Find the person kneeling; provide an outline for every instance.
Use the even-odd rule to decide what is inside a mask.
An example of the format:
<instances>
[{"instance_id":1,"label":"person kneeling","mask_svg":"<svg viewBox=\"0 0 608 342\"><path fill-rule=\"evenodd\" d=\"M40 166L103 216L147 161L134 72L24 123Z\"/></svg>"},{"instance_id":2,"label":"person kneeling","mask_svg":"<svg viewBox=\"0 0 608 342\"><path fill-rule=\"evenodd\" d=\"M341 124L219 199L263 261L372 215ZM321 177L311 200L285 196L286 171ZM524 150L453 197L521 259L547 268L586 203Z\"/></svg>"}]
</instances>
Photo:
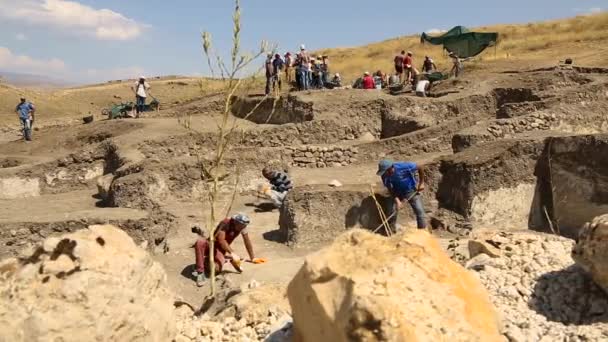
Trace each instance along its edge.
<instances>
[{"instance_id":1,"label":"person kneeling","mask_svg":"<svg viewBox=\"0 0 608 342\"><path fill-rule=\"evenodd\" d=\"M274 171L267 167L262 170L263 175L269 182L271 187L263 187L260 192L262 192L266 197L270 199L277 208L281 207L285 198L287 194L293 187L292 181L291 180L286 172Z\"/></svg>"},{"instance_id":2,"label":"person kneeling","mask_svg":"<svg viewBox=\"0 0 608 342\"><path fill-rule=\"evenodd\" d=\"M241 265L242 260L234 251L231 247L232 243L240 234L243 238L245 246L250 258L249 261L253 262L255 258L251 241L248 234L247 227L251 221L248 216L242 214L238 214L220 221L215 231L214 257L215 273L217 275L221 272L226 261L228 259L234 268L240 273L242 272ZM201 236L194 245L196 267L195 274L197 286L203 286L206 278L210 276L211 272L209 261L210 253L210 245L209 241L204 235L200 228L195 227L191 230Z\"/></svg>"}]
</instances>

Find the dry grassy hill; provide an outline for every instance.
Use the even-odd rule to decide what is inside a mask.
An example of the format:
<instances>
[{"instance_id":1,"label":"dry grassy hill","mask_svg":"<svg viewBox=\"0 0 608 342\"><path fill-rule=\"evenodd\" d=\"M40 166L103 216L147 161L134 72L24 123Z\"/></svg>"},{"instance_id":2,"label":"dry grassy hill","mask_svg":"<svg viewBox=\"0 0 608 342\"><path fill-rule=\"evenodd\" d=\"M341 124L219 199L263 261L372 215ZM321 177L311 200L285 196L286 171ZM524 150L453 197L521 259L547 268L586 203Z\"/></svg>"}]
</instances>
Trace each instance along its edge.
<instances>
[{"instance_id":1,"label":"dry grassy hill","mask_svg":"<svg viewBox=\"0 0 608 342\"><path fill-rule=\"evenodd\" d=\"M20 97L24 96L35 104L40 118L44 117L46 122L51 122L68 118L78 118L84 116L88 113L98 114L104 108L114 103L135 100L131 88L135 80L126 80L72 88L49 90L41 90L30 88L19 88L5 84L0 84L0 126L18 124L15 118L14 109ZM175 77L149 80L152 95L158 98L162 106L169 106L179 102L187 101L201 96L201 81L205 91L212 91L219 87L219 82L194 78Z\"/></svg>"},{"instance_id":2,"label":"dry grassy hill","mask_svg":"<svg viewBox=\"0 0 608 342\"><path fill-rule=\"evenodd\" d=\"M466 63L466 72L473 73L495 70L522 69L540 66L553 65L568 57L573 58L577 64L601 66L608 66L608 12L598 14L537 23L510 25L502 25L474 28L479 31L496 31L500 33L499 44L494 48L490 48L474 59ZM122 81L74 88L55 90L44 90L22 89L6 85L0 84L0 125L17 125L13 111L19 97L23 95L34 102L37 106L40 117L44 116L47 122L68 118L78 118L88 113L100 113L101 109L110 105L114 102L131 101L133 97L130 87L134 81ZM416 65L420 67L424 55L431 55L440 69L449 69L449 61L441 47L420 43L419 35L400 37L360 47L324 49L314 53L330 55L332 72L339 72L349 81L354 79L366 71L384 70L393 72L392 57L401 50L410 50L414 52ZM150 81L153 93L165 106L194 99L201 96L200 79L190 78L168 77ZM206 91L212 91L219 88L220 82L205 80L203 86Z\"/></svg>"},{"instance_id":3,"label":"dry grassy hill","mask_svg":"<svg viewBox=\"0 0 608 342\"><path fill-rule=\"evenodd\" d=\"M608 11L598 14L543 22L524 24L501 25L473 28L477 32L499 32L499 44L494 48L489 48L466 65L467 71L478 70L511 69L532 67L540 65L555 64L569 56L578 64L601 66L608 66ZM330 56L332 71L341 73L350 80L360 76L365 71L372 72L379 69L386 72L393 72L392 58L403 49L413 51L416 65L420 69L425 54L433 57L439 69L449 69L449 60L441 47L420 43L419 35L400 37L359 47L324 49L314 53Z\"/></svg>"}]
</instances>

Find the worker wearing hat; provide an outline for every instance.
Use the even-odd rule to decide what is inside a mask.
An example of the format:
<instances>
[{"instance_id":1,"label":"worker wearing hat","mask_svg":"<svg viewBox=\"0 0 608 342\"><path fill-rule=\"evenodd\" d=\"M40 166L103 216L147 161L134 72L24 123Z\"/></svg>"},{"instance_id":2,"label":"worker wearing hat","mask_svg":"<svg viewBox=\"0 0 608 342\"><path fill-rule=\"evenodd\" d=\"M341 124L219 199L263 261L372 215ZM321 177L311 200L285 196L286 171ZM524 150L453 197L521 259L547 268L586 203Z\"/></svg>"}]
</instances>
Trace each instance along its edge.
<instances>
[{"instance_id":1,"label":"worker wearing hat","mask_svg":"<svg viewBox=\"0 0 608 342\"><path fill-rule=\"evenodd\" d=\"M378 167L377 175L381 177L383 183L390 193L393 198L388 223L396 231L397 214L399 209L403 208L403 202L407 201L413 210L416 217L418 229L422 229L426 228L426 223L425 212L420 192L424 190L425 182L424 168L416 163L407 161L405 162L395 162L384 159L379 162ZM416 172L418 175L418 181L416 178Z\"/></svg>"},{"instance_id":2,"label":"worker wearing hat","mask_svg":"<svg viewBox=\"0 0 608 342\"><path fill-rule=\"evenodd\" d=\"M146 82L146 78L144 76L140 76L138 80L132 88L136 96L136 114L139 118L139 114L144 111L146 99L150 89L150 85Z\"/></svg>"},{"instance_id":3,"label":"worker wearing hat","mask_svg":"<svg viewBox=\"0 0 608 342\"><path fill-rule=\"evenodd\" d=\"M232 243L240 234L243 238L245 246L250 258L249 261L253 262L255 258L251 241L248 234L247 228L250 223L250 218L243 214L237 214L233 216L225 219L220 222L215 230L214 258L215 268L215 273L218 274L222 271L224 264L228 258L233 266L239 273L243 272L240 266L242 260L231 247ZM193 228L193 232L195 232L201 236L194 245L196 266L195 274L198 287L202 286L206 277L210 276L210 271L208 258L210 254L208 239L204 238L202 230Z\"/></svg>"},{"instance_id":4,"label":"worker wearing hat","mask_svg":"<svg viewBox=\"0 0 608 342\"><path fill-rule=\"evenodd\" d=\"M300 45L300 51L298 61L299 66L297 72L299 73L298 78L300 81L300 85L299 90L308 90L310 86L311 74L311 58L308 53L304 44Z\"/></svg>"}]
</instances>

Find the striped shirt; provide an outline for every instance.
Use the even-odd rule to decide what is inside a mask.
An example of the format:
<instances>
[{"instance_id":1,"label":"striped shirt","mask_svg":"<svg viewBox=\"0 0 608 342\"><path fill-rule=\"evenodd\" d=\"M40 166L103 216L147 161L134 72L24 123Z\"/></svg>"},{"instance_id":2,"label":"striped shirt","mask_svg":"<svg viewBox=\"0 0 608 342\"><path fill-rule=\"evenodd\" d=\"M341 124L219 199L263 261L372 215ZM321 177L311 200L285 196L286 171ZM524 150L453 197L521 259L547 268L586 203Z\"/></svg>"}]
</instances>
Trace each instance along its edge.
<instances>
[{"instance_id":1,"label":"striped shirt","mask_svg":"<svg viewBox=\"0 0 608 342\"><path fill-rule=\"evenodd\" d=\"M275 171L271 174L269 181L272 186L272 190L274 190L282 193L290 190L294 187L293 186L292 182L287 174L283 172Z\"/></svg>"}]
</instances>

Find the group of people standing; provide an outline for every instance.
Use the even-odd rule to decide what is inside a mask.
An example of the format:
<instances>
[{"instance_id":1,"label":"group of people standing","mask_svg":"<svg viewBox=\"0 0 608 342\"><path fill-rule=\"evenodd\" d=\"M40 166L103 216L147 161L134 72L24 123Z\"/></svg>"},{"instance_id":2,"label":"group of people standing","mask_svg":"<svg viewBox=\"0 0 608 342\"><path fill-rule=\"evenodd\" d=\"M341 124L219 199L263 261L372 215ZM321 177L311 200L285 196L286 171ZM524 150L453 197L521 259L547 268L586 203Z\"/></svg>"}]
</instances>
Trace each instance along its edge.
<instances>
[{"instance_id":1,"label":"group of people standing","mask_svg":"<svg viewBox=\"0 0 608 342\"><path fill-rule=\"evenodd\" d=\"M320 55L315 58L309 54L304 45L300 45L300 52L294 56L288 51L283 57L278 53L274 55L269 54L265 62L266 84L265 95L270 94L271 90L281 90L282 84L281 78L283 73L285 74L285 79L288 84L292 84L294 81L293 75L295 74L295 84L297 90L307 90L312 89L335 88L341 86L341 78L338 72L330 78L329 61L329 57Z\"/></svg>"}]
</instances>

